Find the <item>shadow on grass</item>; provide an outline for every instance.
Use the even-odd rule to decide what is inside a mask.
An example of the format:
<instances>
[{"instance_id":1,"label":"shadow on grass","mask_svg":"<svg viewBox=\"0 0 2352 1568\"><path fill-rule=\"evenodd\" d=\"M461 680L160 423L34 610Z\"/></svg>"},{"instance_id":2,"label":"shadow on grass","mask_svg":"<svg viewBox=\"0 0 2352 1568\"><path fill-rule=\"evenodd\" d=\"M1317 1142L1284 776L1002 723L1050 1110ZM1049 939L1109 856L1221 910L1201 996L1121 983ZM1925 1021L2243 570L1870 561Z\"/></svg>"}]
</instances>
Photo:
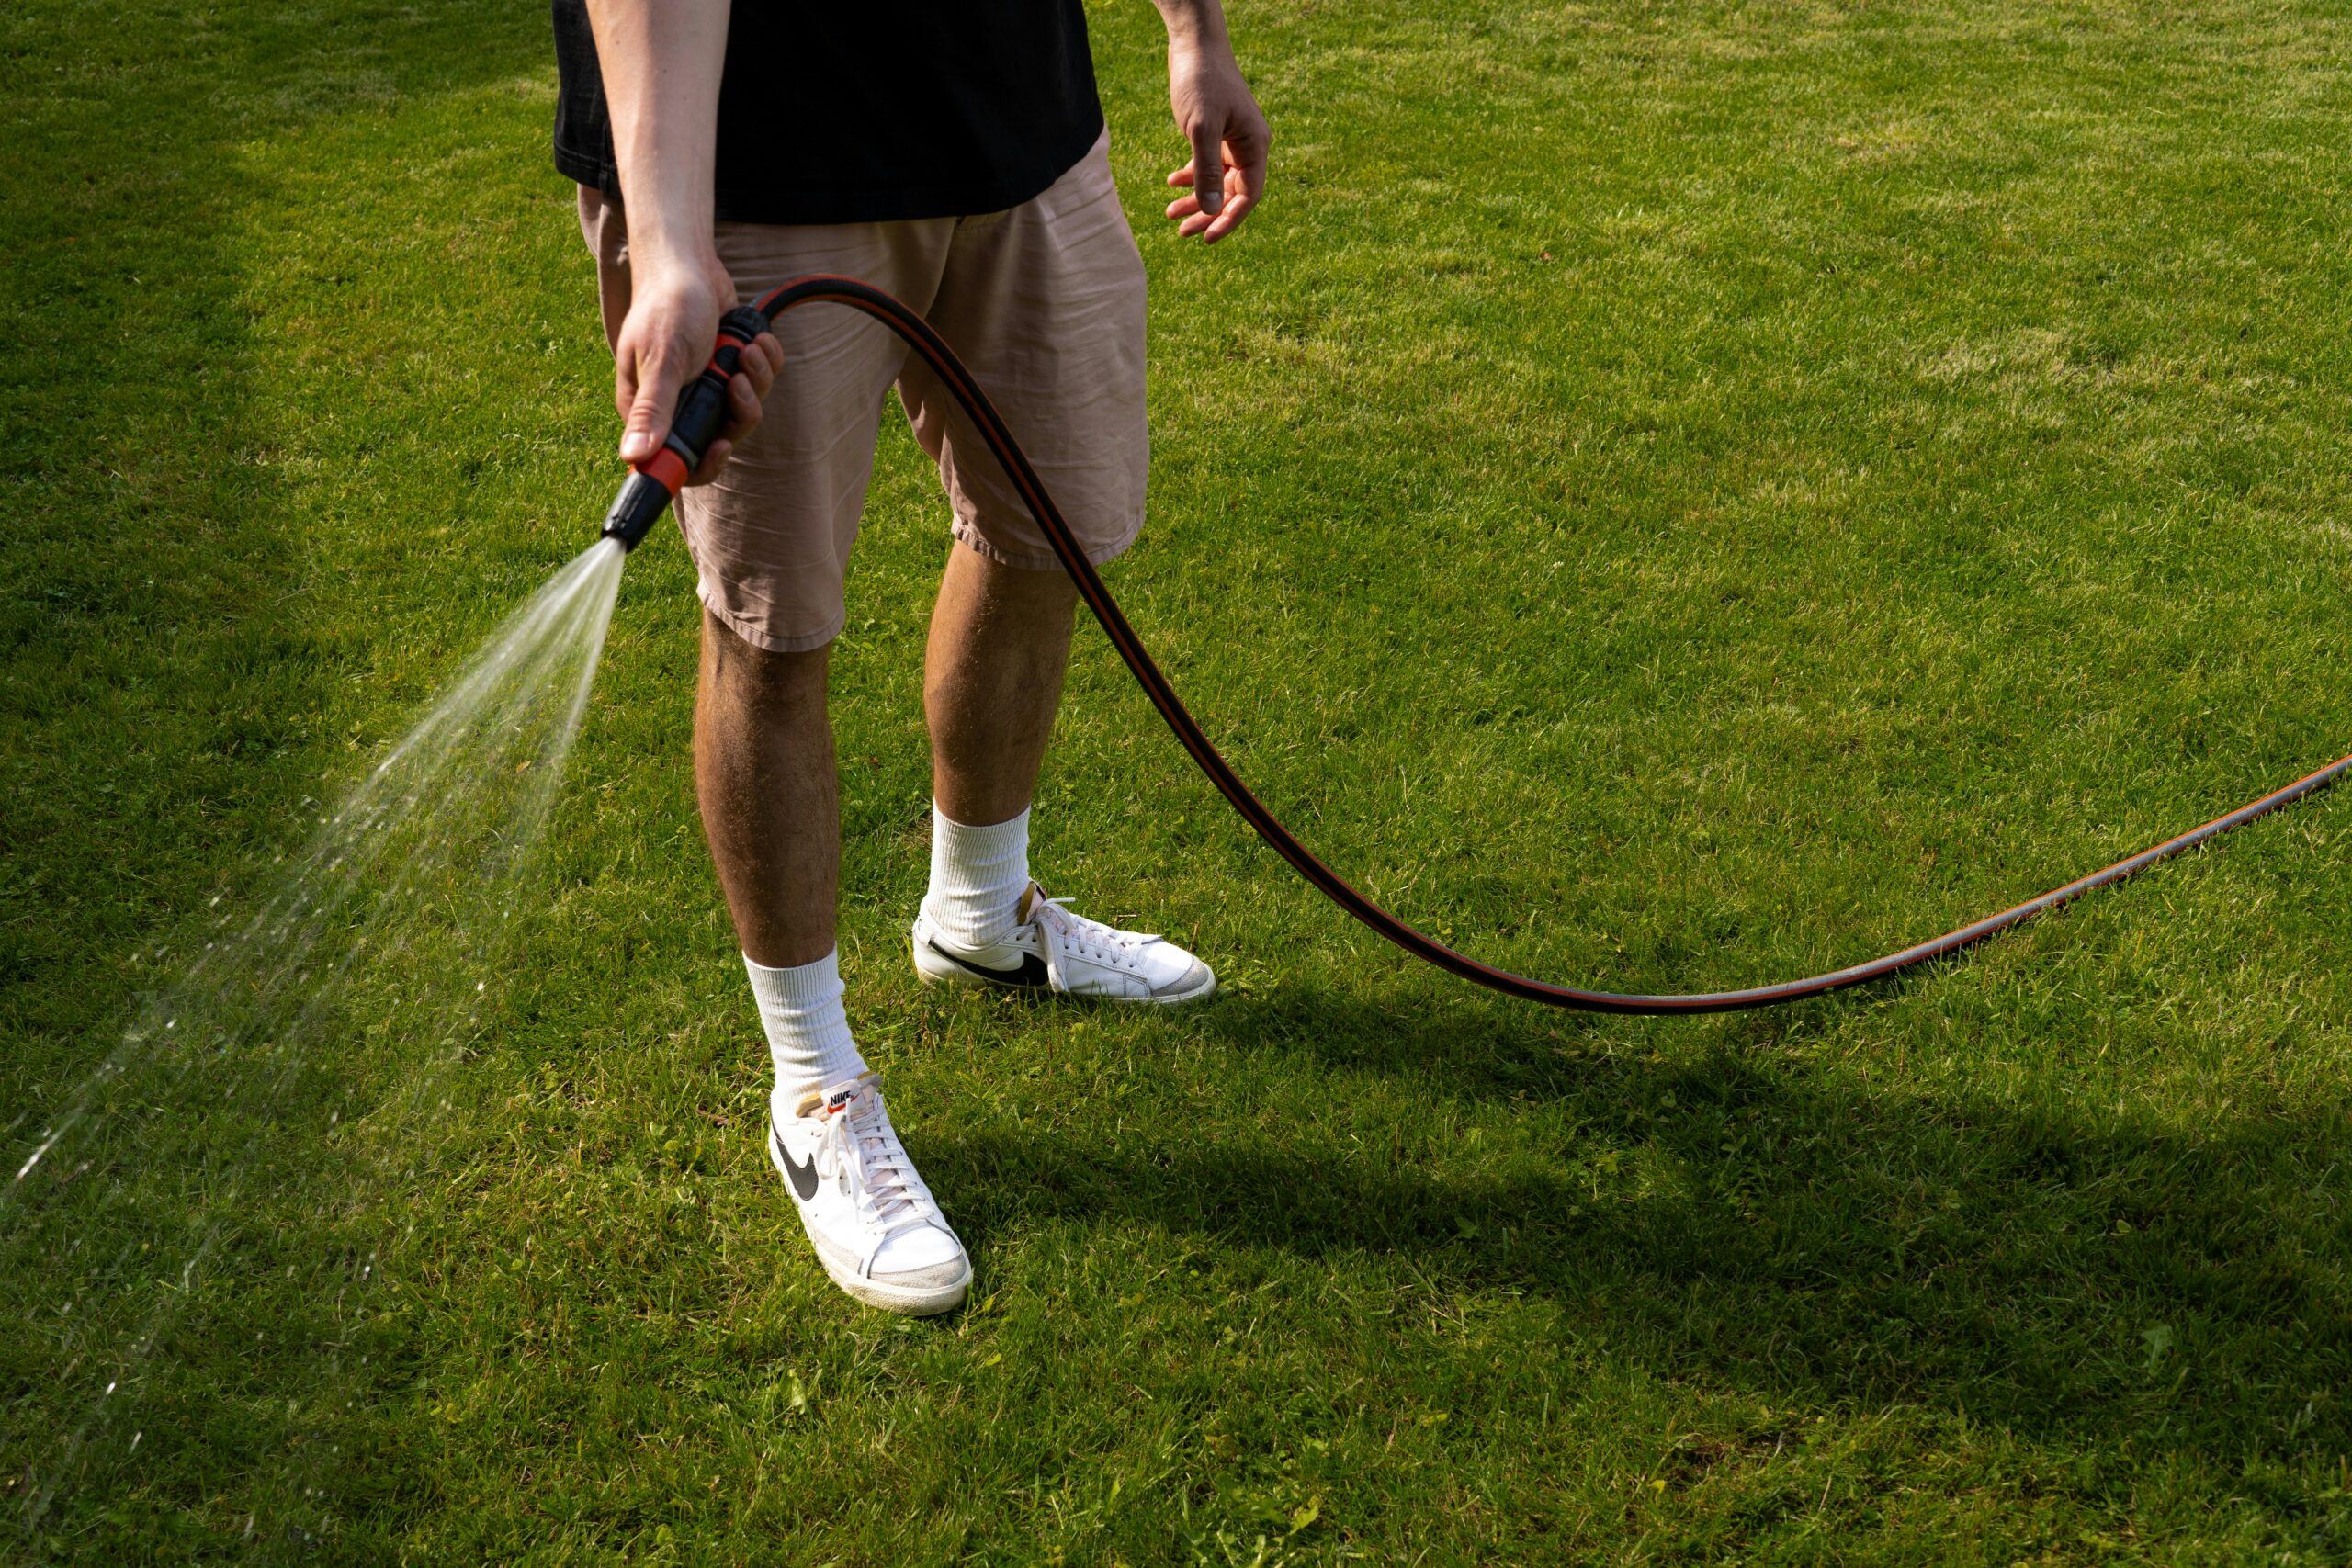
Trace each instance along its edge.
<instances>
[{"instance_id":1,"label":"shadow on grass","mask_svg":"<svg viewBox=\"0 0 2352 1568\"><path fill-rule=\"evenodd\" d=\"M261 420L258 377L289 369L261 320L252 211L270 195L254 147L424 94L452 91L544 66L544 13L488 15L456 4L266 4L205 11L148 3L102 7L34 0L0 17L0 41L21 78L0 112L10 152L0 175L1 410L18 457L9 577L0 591L2 788L14 802L0 879L0 1051L11 1172L108 1053L164 947L201 941L204 897L251 846L275 841L319 774L321 694L343 675L336 637L297 601L304 542L277 458L284 434ZM193 1258L183 1237L205 1235L218 1172L181 1168L111 1124L77 1148L46 1212L7 1214L0 1313L28 1328L0 1339L0 1438L28 1555L210 1550L254 1551L230 1482L288 1446L293 1393L313 1378L318 1353L254 1348L324 1343L333 1313L285 1282L343 1240L319 1205L346 1157L331 1147L266 1146L236 1172L252 1197ZM171 1121L228 1120L215 1072L205 1110L168 1106ZM342 1085L302 1083L275 1111L327 1102ZM146 1385L119 1391L105 1368L127 1363ZM198 1263L219 1284L199 1301L188 1286Z\"/></svg>"},{"instance_id":2,"label":"shadow on grass","mask_svg":"<svg viewBox=\"0 0 2352 1568\"><path fill-rule=\"evenodd\" d=\"M989 1232L1043 1217L1134 1224L1337 1262L1352 1253L1408 1258L1440 1290L1508 1290L1545 1297L1665 1377L1713 1379L1770 1398L1860 1408L1928 1405L2038 1434L2060 1431L2217 1458L2329 1450L2352 1438L2340 1391L2352 1369L2352 1321L2342 1312L2348 1226L2323 1187L2340 1156L2341 1127L2319 1117L2243 1118L2196 1132L2072 1119L1996 1103L1868 1090L1795 1061L1730 1046L1694 1059L1601 1053L1465 1004L1408 1021L1355 998L1316 994L1221 1004L1203 1022L1243 1049L1308 1049L1335 1066L1434 1079L1453 1095L1528 1106L1576 1129L1563 1157L1447 1151L1448 1176L1392 1159L1295 1155L1275 1141L1114 1147L1058 1135L944 1137L922 1155L933 1183L958 1195L957 1224L983 1249Z\"/></svg>"}]
</instances>

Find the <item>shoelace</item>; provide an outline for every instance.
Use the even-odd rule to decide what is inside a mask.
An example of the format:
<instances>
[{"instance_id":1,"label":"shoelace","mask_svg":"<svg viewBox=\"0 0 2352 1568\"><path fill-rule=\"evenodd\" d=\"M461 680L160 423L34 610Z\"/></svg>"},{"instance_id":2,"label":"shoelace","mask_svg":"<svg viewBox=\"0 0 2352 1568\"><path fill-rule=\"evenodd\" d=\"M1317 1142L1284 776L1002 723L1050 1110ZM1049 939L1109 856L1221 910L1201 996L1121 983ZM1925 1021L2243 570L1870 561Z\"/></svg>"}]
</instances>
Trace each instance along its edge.
<instances>
[{"instance_id":1,"label":"shoelace","mask_svg":"<svg viewBox=\"0 0 2352 1568\"><path fill-rule=\"evenodd\" d=\"M1077 914L1069 908L1064 899L1045 896L1039 887L1029 918L1054 932L1082 956L1102 958L1132 965L1134 950L1161 939L1155 933L1129 932Z\"/></svg>"},{"instance_id":2,"label":"shoelace","mask_svg":"<svg viewBox=\"0 0 2352 1568\"><path fill-rule=\"evenodd\" d=\"M883 1112L879 1096L870 1089L858 1091L846 1107L827 1116L823 1136L833 1170L849 1172L854 1187L878 1219L924 1219L921 1199L925 1195L894 1132Z\"/></svg>"}]
</instances>

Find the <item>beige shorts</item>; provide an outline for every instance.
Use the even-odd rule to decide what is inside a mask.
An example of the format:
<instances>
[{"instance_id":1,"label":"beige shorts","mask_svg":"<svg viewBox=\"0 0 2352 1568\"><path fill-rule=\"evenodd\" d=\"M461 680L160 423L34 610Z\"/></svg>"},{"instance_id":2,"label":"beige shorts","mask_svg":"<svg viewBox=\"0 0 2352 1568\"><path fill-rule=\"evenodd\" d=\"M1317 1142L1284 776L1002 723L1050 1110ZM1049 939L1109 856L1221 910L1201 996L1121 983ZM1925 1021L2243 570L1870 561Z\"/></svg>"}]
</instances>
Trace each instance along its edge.
<instances>
[{"instance_id":1,"label":"beige shorts","mask_svg":"<svg viewBox=\"0 0 2352 1568\"><path fill-rule=\"evenodd\" d=\"M1091 562L1106 562L1129 546L1143 524L1148 458L1145 394L1145 282L1141 259L1113 185L1105 138L1049 188L1021 207L986 216L837 225L718 224L717 249L745 300L799 273L837 272L872 281L927 317L975 374L1059 504ZM786 357L760 423L714 483L684 491L678 510L706 606L746 641L775 652L822 647L842 628L845 575L870 479L884 398L895 382L919 443L938 465L958 541L1016 569L1060 570L1045 539L961 412L887 327L845 307L815 302L787 312L775 326ZM580 221L597 261L603 318L609 338L627 313L630 289L625 220L618 203L582 186Z\"/></svg>"}]
</instances>

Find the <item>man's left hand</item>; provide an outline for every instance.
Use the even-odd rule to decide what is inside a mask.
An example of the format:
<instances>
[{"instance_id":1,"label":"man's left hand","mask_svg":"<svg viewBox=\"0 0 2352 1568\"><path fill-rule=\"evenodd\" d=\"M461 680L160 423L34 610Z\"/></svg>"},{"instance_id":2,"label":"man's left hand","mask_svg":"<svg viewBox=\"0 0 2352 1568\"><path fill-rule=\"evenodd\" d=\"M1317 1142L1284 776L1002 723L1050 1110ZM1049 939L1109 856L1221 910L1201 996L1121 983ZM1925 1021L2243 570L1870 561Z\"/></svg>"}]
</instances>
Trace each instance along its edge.
<instances>
[{"instance_id":1,"label":"man's left hand","mask_svg":"<svg viewBox=\"0 0 2352 1568\"><path fill-rule=\"evenodd\" d=\"M1224 39L1178 39L1172 28L1170 53L1170 100L1176 121L1193 149L1192 161L1168 176L1168 185L1188 188L1165 209L1167 218L1179 220L1178 234L1214 243L1239 226L1262 193L1270 141L1269 126Z\"/></svg>"}]
</instances>

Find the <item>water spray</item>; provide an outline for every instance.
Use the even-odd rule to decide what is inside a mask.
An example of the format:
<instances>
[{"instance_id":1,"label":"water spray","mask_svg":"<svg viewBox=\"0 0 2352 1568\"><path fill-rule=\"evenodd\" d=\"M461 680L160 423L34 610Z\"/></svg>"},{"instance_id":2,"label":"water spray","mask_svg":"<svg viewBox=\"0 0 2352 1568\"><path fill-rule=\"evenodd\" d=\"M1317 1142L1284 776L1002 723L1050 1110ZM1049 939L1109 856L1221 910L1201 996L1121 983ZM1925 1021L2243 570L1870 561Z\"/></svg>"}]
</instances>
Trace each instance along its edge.
<instances>
[{"instance_id":1,"label":"water spray","mask_svg":"<svg viewBox=\"0 0 2352 1568\"><path fill-rule=\"evenodd\" d=\"M605 520L603 534L632 549L664 512L725 424L728 387L744 348L786 310L818 300L850 306L880 321L920 355L976 426L1119 655L1183 748L1237 812L1277 854L1346 912L1404 951L1451 974L1510 996L1570 1010L1619 1014L1666 1015L1721 1012L1784 1004L1871 982L1953 953L2327 787L2352 770L2350 754L2227 814L1992 916L1878 958L1820 975L1746 989L1672 995L1623 994L1573 987L1516 975L1470 957L1409 926L1355 889L1305 847L1246 786L1195 721L1119 608L1001 417L948 345L921 316L883 290L855 278L820 274L795 278L724 317L710 364L683 390L671 431L661 451L636 468Z\"/></svg>"}]
</instances>

